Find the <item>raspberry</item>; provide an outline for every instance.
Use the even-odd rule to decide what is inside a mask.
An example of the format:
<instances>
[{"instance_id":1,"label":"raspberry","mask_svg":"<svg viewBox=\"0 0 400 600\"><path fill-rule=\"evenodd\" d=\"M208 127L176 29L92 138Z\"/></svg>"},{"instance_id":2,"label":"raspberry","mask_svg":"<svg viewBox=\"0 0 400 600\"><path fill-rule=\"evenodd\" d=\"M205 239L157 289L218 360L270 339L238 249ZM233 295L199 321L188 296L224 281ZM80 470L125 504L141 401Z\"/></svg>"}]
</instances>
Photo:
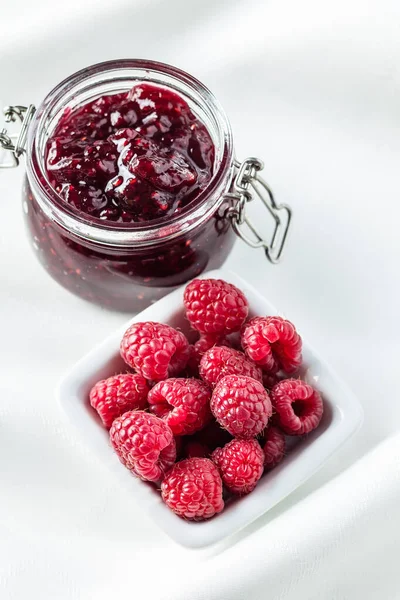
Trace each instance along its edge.
<instances>
[{"instance_id":1,"label":"raspberry","mask_svg":"<svg viewBox=\"0 0 400 600\"><path fill-rule=\"evenodd\" d=\"M323 403L320 395L318 391L308 384L298 379L286 379L275 385L271 393L271 397L274 409L276 410L279 424L285 433L289 435L300 435L307 434L318 426L321 420L323 412Z\"/></svg>"},{"instance_id":2,"label":"raspberry","mask_svg":"<svg viewBox=\"0 0 400 600\"><path fill-rule=\"evenodd\" d=\"M217 384L213 392L211 399L211 410L217 421L235 437L248 439L254 437L264 429L272 413L272 408L270 399L266 391L261 383L247 376L229 375L220 380Z\"/></svg>"},{"instance_id":3,"label":"raspberry","mask_svg":"<svg viewBox=\"0 0 400 600\"><path fill-rule=\"evenodd\" d=\"M229 347L230 343L228 339L224 336L213 334L201 334L199 340L194 344L194 348L196 356L199 362L206 351L216 346L225 346Z\"/></svg>"},{"instance_id":4,"label":"raspberry","mask_svg":"<svg viewBox=\"0 0 400 600\"><path fill-rule=\"evenodd\" d=\"M122 357L128 365L140 372L143 377L150 380L159 381L179 374L185 367L189 358L189 344L184 334L167 325L148 321L136 323L130 326L125 333L121 342L120 351Z\"/></svg>"},{"instance_id":5,"label":"raspberry","mask_svg":"<svg viewBox=\"0 0 400 600\"><path fill-rule=\"evenodd\" d=\"M284 458L286 443L284 434L279 428L269 425L266 429L264 435L264 443L263 447L264 457L264 466L267 471L273 468Z\"/></svg>"},{"instance_id":6,"label":"raspberry","mask_svg":"<svg viewBox=\"0 0 400 600\"><path fill-rule=\"evenodd\" d=\"M193 327L202 333L213 334L227 334L231 332L238 331L247 317L248 313L248 301L242 292L233 285L222 280L210 279L196 279L187 285L184 294L184 304L186 308L188 319Z\"/></svg>"},{"instance_id":7,"label":"raspberry","mask_svg":"<svg viewBox=\"0 0 400 600\"><path fill-rule=\"evenodd\" d=\"M201 334L199 339L194 345L190 346L191 354L187 365L190 372L193 376L198 376L199 368L199 364L202 357L206 351L215 346L230 346L230 343L226 337L214 334Z\"/></svg>"},{"instance_id":8,"label":"raspberry","mask_svg":"<svg viewBox=\"0 0 400 600\"><path fill-rule=\"evenodd\" d=\"M210 453L209 448L205 445L197 441L188 441L184 447L183 453L186 458L203 457L208 457Z\"/></svg>"},{"instance_id":9,"label":"raspberry","mask_svg":"<svg viewBox=\"0 0 400 600\"><path fill-rule=\"evenodd\" d=\"M293 324L289 321L277 316L270 317L256 317L250 320L243 328L241 339L243 349L246 355L257 364L267 371L275 372L281 369L288 373L294 372L300 365L302 358L301 354L302 346L302 341Z\"/></svg>"},{"instance_id":10,"label":"raspberry","mask_svg":"<svg viewBox=\"0 0 400 600\"><path fill-rule=\"evenodd\" d=\"M154 415L141 411L130 411L114 420L110 430L110 441L120 460L128 469L143 480L154 481L159 481L173 464L176 457L176 448L174 438L171 430L165 422Z\"/></svg>"},{"instance_id":11,"label":"raspberry","mask_svg":"<svg viewBox=\"0 0 400 600\"><path fill-rule=\"evenodd\" d=\"M264 454L259 443L255 440L239 440L235 439L222 448L217 448L213 453L211 458L216 465L220 473L224 485L232 492L238 494L246 494L252 491L255 487L263 472L264 466Z\"/></svg>"},{"instance_id":12,"label":"raspberry","mask_svg":"<svg viewBox=\"0 0 400 600\"><path fill-rule=\"evenodd\" d=\"M222 481L217 469L211 460L204 458L189 458L175 464L161 484L161 491L164 502L180 517L191 520L201 520L209 518L222 511L224 507Z\"/></svg>"},{"instance_id":13,"label":"raspberry","mask_svg":"<svg viewBox=\"0 0 400 600\"><path fill-rule=\"evenodd\" d=\"M207 385L201 381L196 379L177 379L171 378L164 381L158 382L148 394L148 401L151 411L166 422L171 429L174 435L189 435L203 428L204 426L211 418L210 405L209 407L211 393Z\"/></svg>"},{"instance_id":14,"label":"raspberry","mask_svg":"<svg viewBox=\"0 0 400 600\"><path fill-rule=\"evenodd\" d=\"M149 391L149 387L145 379L140 374L129 374L127 373L114 376L96 383L94 387L91 389L89 398L91 406L97 411L105 427L109 430L115 418L130 410L139 409L144 409L147 404L147 395Z\"/></svg>"},{"instance_id":15,"label":"raspberry","mask_svg":"<svg viewBox=\"0 0 400 600\"><path fill-rule=\"evenodd\" d=\"M243 353L233 349L222 346L220 347L213 347L204 354L200 362L199 372L202 379L212 388L217 384L219 380L228 375L242 375L250 377L258 381L262 382L262 373L261 369L247 359Z\"/></svg>"}]
</instances>

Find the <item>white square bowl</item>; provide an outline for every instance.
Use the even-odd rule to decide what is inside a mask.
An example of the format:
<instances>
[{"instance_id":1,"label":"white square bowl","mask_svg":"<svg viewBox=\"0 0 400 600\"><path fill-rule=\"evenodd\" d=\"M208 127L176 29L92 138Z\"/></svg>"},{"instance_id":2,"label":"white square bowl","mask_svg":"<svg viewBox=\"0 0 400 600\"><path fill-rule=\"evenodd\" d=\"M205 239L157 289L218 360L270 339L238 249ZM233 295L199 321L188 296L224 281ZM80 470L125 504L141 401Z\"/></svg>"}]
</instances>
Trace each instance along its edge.
<instances>
[{"instance_id":1,"label":"white square bowl","mask_svg":"<svg viewBox=\"0 0 400 600\"><path fill-rule=\"evenodd\" d=\"M318 356L303 339L303 361L302 377L320 390L324 401L324 414L320 427L304 438L291 438L288 453L283 462L270 472L264 475L252 493L228 504L224 511L210 520L201 522L191 522L180 519L163 503L159 494L153 487L136 478L120 463L109 442L108 433L89 404L88 398L91 387L99 380L127 370L119 354L119 345L124 332L131 323L148 320L167 323L188 333L188 324L184 316L182 300L184 285L137 315L96 347L77 363L60 382L58 394L63 409L102 463L108 467L111 476L118 478L124 486L128 486L138 505L145 508L156 523L175 541L187 547L198 548L213 544L241 529L272 508L314 474L326 461L362 424L363 412L360 404L347 387ZM277 310L248 283L230 271L216 270L204 274L203 277L220 278L237 285L248 297L251 315L277 315Z\"/></svg>"}]
</instances>

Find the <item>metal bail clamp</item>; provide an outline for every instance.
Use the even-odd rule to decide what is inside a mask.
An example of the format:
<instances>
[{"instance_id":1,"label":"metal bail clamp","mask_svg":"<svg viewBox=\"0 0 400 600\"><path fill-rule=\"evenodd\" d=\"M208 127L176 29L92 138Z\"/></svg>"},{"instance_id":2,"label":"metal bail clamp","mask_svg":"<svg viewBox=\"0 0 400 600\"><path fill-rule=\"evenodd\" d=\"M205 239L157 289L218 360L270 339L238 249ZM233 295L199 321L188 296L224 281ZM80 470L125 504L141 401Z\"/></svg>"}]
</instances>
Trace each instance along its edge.
<instances>
[{"instance_id":1,"label":"metal bail clamp","mask_svg":"<svg viewBox=\"0 0 400 600\"><path fill-rule=\"evenodd\" d=\"M225 193L227 197L237 202L227 210L226 215L230 220L235 233L249 246L255 248L264 248L265 254L272 264L276 264L280 261L285 245L292 217L292 210L288 205L276 203L272 192L265 180L260 177L259 173L264 167L263 163L257 158L251 157L246 159L241 163L235 160L235 165L238 171L233 183L233 192ZM247 203L252 201L255 197L259 198L274 220L274 229L270 240L265 240L246 214ZM248 233L244 230L247 226Z\"/></svg>"},{"instance_id":2,"label":"metal bail clamp","mask_svg":"<svg viewBox=\"0 0 400 600\"><path fill-rule=\"evenodd\" d=\"M36 109L33 104L27 107L23 106L8 106L4 110L5 119L6 123L14 123L19 119L22 124L19 133L10 134L6 128L0 129L0 148L6 151L3 160L0 155L0 168L11 168L19 166L19 159L25 151L28 129Z\"/></svg>"}]
</instances>

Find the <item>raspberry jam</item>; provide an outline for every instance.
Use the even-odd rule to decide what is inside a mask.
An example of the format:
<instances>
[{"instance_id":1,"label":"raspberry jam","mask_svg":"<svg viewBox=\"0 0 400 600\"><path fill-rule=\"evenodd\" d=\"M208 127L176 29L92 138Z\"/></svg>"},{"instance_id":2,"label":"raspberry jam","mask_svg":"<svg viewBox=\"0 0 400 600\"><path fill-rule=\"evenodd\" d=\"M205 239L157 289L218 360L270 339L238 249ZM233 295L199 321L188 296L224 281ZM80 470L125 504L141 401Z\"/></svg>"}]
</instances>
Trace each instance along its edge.
<instances>
[{"instance_id":1,"label":"raspberry jam","mask_svg":"<svg viewBox=\"0 0 400 600\"><path fill-rule=\"evenodd\" d=\"M186 102L174 92L153 84L141 84L124 93L103 96L74 110L67 109L47 143L46 152L47 175L53 187L63 199L78 210L106 222L115 221L130 223L145 222L178 214L182 208L195 201L201 191L206 188L212 178L215 155L213 142L206 128L193 113Z\"/></svg>"},{"instance_id":2,"label":"raspberry jam","mask_svg":"<svg viewBox=\"0 0 400 600\"><path fill-rule=\"evenodd\" d=\"M126 60L100 64L75 74L57 86L38 109L29 131L27 154L27 173L23 196L26 218L34 249L43 266L56 281L75 294L106 307L133 312L141 310L179 285L208 269L218 268L226 259L234 243L235 235L225 214L232 202L225 194L229 190L234 172L232 136L226 116L206 87L187 74L167 65L146 61Z\"/></svg>"}]
</instances>

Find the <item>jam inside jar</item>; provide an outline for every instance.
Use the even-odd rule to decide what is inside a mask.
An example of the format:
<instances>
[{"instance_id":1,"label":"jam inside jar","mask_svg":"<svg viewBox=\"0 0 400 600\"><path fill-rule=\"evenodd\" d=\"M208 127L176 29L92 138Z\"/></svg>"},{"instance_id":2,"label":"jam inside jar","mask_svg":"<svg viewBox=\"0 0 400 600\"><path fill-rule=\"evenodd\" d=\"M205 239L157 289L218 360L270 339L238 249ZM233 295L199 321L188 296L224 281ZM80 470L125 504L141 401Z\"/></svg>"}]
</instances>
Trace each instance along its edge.
<instances>
[{"instance_id":1,"label":"jam inside jar","mask_svg":"<svg viewBox=\"0 0 400 600\"><path fill-rule=\"evenodd\" d=\"M231 129L225 114L211 93L193 77L171 66L142 60L123 60L99 64L77 73L60 84L49 94L37 111L29 131L27 153L27 171L23 194L23 206L34 249L43 265L52 277L71 292L108 308L133 312L141 310L179 285L206 270L221 267L233 246L235 234L226 215L232 201L226 195L235 172Z\"/></svg>"}]
</instances>

